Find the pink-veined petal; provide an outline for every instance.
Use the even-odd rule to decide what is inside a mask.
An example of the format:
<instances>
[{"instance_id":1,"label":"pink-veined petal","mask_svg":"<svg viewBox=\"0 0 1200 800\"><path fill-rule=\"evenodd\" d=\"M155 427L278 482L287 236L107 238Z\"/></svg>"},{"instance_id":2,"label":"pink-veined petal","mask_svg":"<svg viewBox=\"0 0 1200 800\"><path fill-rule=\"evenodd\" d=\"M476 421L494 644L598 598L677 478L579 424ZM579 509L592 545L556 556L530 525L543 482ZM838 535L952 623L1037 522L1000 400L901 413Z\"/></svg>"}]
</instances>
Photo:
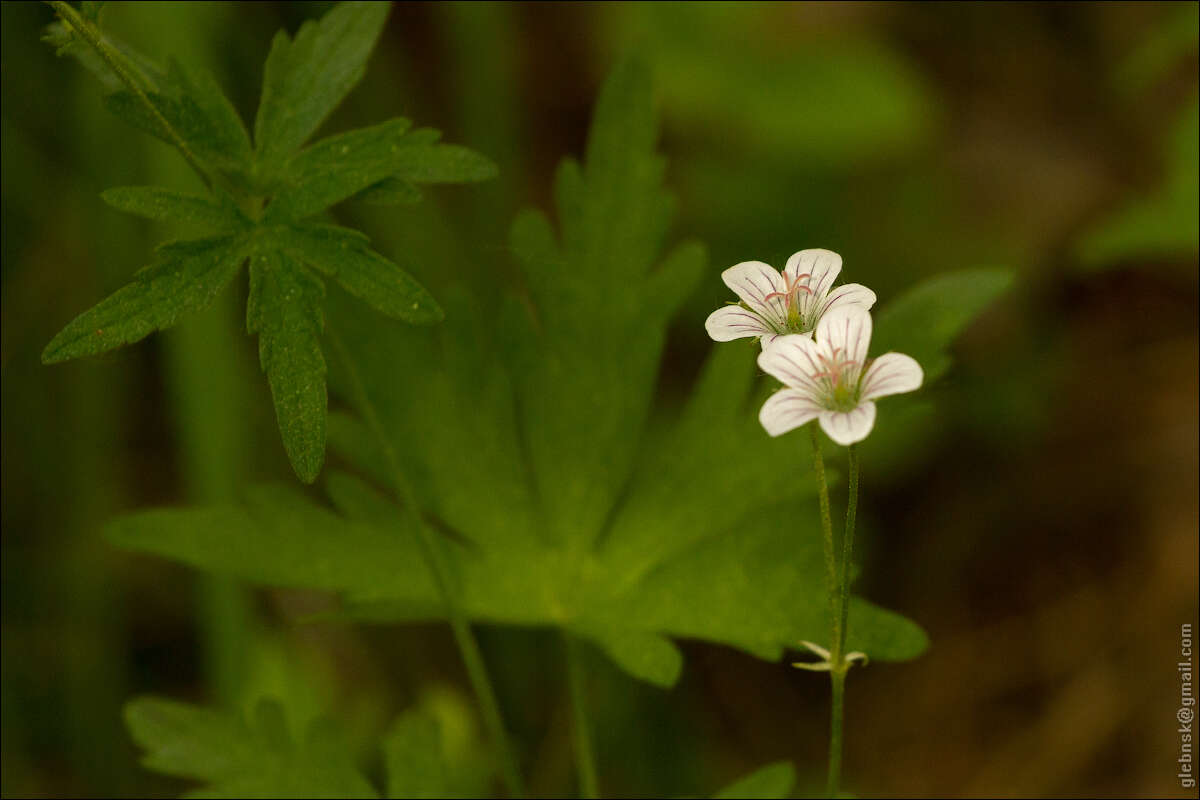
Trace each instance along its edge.
<instances>
[{"instance_id":1,"label":"pink-veined petal","mask_svg":"<svg viewBox=\"0 0 1200 800\"><path fill-rule=\"evenodd\" d=\"M705 327L711 338L719 342L729 341L740 338L762 336L766 334L774 335L774 330L758 315L738 305L728 305L713 312L706 320Z\"/></svg>"},{"instance_id":2,"label":"pink-veined petal","mask_svg":"<svg viewBox=\"0 0 1200 800\"><path fill-rule=\"evenodd\" d=\"M869 400L859 404L855 409L845 412L824 410L819 413L819 424L832 441L840 445L847 446L865 439L872 430L876 414L875 404Z\"/></svg>"},{"instance_id":3,"label":"pink-veined petal","mask_svg":"<svg viewBox=\"0 0 1200 800\"><path fill-rule=\"evenodd\" d=\"M728 287L736 293L740 300L771 323L775 324L780 330L786 329L787 314L786 287L780 273L766 263L755 261L740 263L725 270L722 274L722 279Z\"/></svg>"},{"instance_id":4,"label":"pink-veined petal","mask_svg":"<svg viewBox=\"0 0 1200 800\"><path fill-rule=\"evenodd\" d=\"M812 332L808 332L801 334L777 334L773 333L763 335L760 339L761 346L764 351L777 339L784 335L800 335L810 339L812 338Z\"/></svg>"},{"instance_id":5,"label":"pink-veined petal","mask_svg":"<svg viewBox=\"0 0 1200 800\"><path fill-rule=\"evenodd\" d=\"M850 305L856 305L869 310L877 300L874 292L868 288L859 284L845 284L833 290L825 299L818 314L822 316L835 308Z\"/></svg>"},{"instance_id":6,"label":"pink-veined petal","mask_svg":"<svg viewBox=\"0 0 1200 800\"><path fill-rule=\"evenodd\" d=\"M784 277L791 286L800 275L809 275L801 283L809 289L802 301L806 310L811 303L821 300L828 294L842 267L842 257L836 253L823 249L807 249L796 253L789 258L784 270Z\"/></svg>"},{"instance_id":7,"label":"pink-veined petal","mask_svg":"<svg viewBox=\"0 0 1200 800\"><path fill-rule=\"evenodd\" d=\"M819 396L819 385L815 376L823 370L821 357L823 353L822 348L809 337L801 334L792 334L778 337L759 354L757 361L759 367L789 387L803 391L810 397L815 398Z\"/></svg>"},{"instance_id":8,"label":"pink-veined petal","mask_svg":"<svg viewBox=\"0 0 1200 800\"><path fill-rule=\"evenodd\" d=\"M875 359L862 378L860 398L867 400L888 395L909 392L919 388L923 380L923 371L917 361L909 356L895 352L882 355Z\"/></svg>"},{"instance_id":9,"label":"pink-veined petal","mask_svg":"<svg viewBox=\"0 0 1200 800\"><path fill-rule=\"evenodd\" d=\"M764 404L759 415L759 421L770 436L775 437L801 426L817 417L821 410L806 393L799 390L785 388L771 395Z\"/></svg>"},{"instance_id":10,"label":"pink-veined petal","mask_svg":"<svg viewBox=\"0 0 1200 800\"><path fill-rule=\"evenodd\" d=\"M843 305L831 310L823 316L817 326L816 339L836 353L841 360L852 362L856 365L855 369L860 369L867 357L872 330L872 320L869 311L859 305Z\"/></svg>"}]
</instances>

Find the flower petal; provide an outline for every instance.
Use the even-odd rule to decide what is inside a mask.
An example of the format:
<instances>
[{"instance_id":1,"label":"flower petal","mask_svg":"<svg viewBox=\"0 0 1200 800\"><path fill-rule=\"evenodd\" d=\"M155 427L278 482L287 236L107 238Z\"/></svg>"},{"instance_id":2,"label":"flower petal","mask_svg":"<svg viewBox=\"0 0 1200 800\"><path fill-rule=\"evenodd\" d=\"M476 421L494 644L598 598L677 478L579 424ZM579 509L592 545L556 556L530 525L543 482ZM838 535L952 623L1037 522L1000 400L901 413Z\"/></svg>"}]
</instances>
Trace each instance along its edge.
<instances>
[{"instance_id":1,"label":"flower petal","mask_svg":"<svg viewBox=\"0 0 1200 800\"><path fill-rule=\"evenodd\" d=\"M820 308L818 316L821 316L835 308L847 305L856 305L869 310L877 300L874 292L868 288L859 284L845 284L836 288L825 298L824 302Z\"/></svg>"},{"instance_id":2,"label":"flower petal","mask_svg":"<svg viewBox=\"0 0 1200 800\"><path fill-rule=\"evenodd\" d=\"M823 315L817 326L816 337L818 341L835 351L842 360L854 362L859 370L866 359L872 332L872 320L869 311L858 305L842 305Z\"/></svg>"},{"instance_id":3,"label":"flower petal","mask_svg":"<svg viewBox=\"0 0 1200 800\"><path fill-rule=\"evenodd\" d=\"M796 253L789 258L784 270L784 277L790 286L801 275L809 275L801 284L808 287L811 293L806 296L807 300L805 308L811 303L826 296L840 272L842 267L842 257L836 253L823 249L807 249Z\"/></svg>"},{"instance_id":4,"label":"flower petal","mask_svg":"<svg viewBox=\"0 0 1200 800\"><path fill-rule=\"evenodd\" d=\"M767 334L774 335L775 331L759 315L747 310L739 305L727 305L711 313L705 323L706 330L713 340L723 342L745 337L755 337Z\"/></svg>"},{"instance_id":5,"label":"flower petal","mask_svg":"<svg viewBox=\"0 0 1200 800\"><path fill-rule=\"evenodd\" d=\"M920 387L923 380L923 371L917 361L909 356L895 352L882 355L875 359L862 378L860 397L866 401L878 397L912 391Z\"/></svg>"},{"instance_id":6,"label":"flower petal","mask_svg":"<svg viewBox=\"0 0 1200 800\"><path fill-rule=\"evenodd\" d=\"M823 348L806 335L792 334L776 338L758 357L757 362L760 368L791 388L802 390L811 398L819 397L819 384L814 376L823 371L821 359Z\"/></svg>"},{"instance_id":7,"label":"flower petal","mask_svg":"<svg viewBox=\"0 0 1200 800\"><path fill-rule=\"evenodd\" d=\"M875 404L868 400L849 412L821 411L819 421L822 429L837 444L846 446L865 439L872 429L876 414Z\"/></svg>"},{"instance_id":8,"label":"flower petal","mask_svg":"<svg viewBox=\"0 0 1200 800\"><path fill-rule=\"evenodd\" d=\"M755 261L740 263L725 270L722 274L722 279L731 290L754 311L782 330L786 330L787 312L787 302L784 294L787 288L780 273L766 263Z\"/></svg>"},{"instance_id":9,"label":"flower petal","mask_svg":"<svg viewBox=\"0 0 1200 800\"><path fill-rule=\"evenodd\" d=\"M786 388L771 395L764 404L759 415L759 421L770 436L775 437L808 423L819 415L821 410L804 391Z\"/></svg>"}]
</instances>

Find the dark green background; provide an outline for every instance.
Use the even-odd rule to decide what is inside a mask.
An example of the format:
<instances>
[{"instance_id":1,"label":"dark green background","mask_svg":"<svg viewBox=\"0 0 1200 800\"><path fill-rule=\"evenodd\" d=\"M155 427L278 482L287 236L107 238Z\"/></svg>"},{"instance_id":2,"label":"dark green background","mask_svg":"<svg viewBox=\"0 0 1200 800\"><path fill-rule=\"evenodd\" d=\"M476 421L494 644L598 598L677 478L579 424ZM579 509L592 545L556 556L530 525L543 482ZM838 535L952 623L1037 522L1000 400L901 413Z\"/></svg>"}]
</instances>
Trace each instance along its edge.
<instances>
[{"instance_id":1,"label":"dark green background","mask_svg":"<svg viewBox=\"0 0 1200 800\"><path fill-rule=\"evenodd\" d=\"M854 671L847 709L846 787L860 795L1175 795L1178 626L1197 619L1197 4L396 4L362 84L326 127L333 131L403 113L494 159L502 178L480 186L430 190L418 209L342 209L386 251L404 249L433 293L464 274L484 288L513 279L506 231L518 207L548 204L552 169L562 155L580 153L597 86L620 53L637 45L656 66L669 185L681 200L676 232L708 243L712 272L673 326L660 388L667 409L684 394L709 347L702 320L728 296L719 270L749 258L780 265L796 249L825 246L844 255L845 279L870 285L884 302L925 276L967 267L1008 267L1018 275L1014 290L961 338L951 374L926 390L940 414L901 457L863 465L863 594L924 624L934 645L919 661ZM234 693L230 652L252 650L255 682L335 713L362 744L400 707L426 701L466 727L475 724L458 657L444 627L362 629L296 623L328 600L299 592L243 592L158 560L121 554L99 539L100 524L126 509L228 498L245 482L291 477L250 338L241 335L242 284L198 320L101 358L45 368L40 350L66 322L124 283L169 230L116 213L98 199L103 188L151 182L192 189L196 181L173 151L106 114L94 78L37 40L53 12L39 3L2 4L3 278L3 795L142 795L178 792L180 786L140 771L118 715L126 698L149 691L205 702ZM828 686L809 676L717 647L688 643L683 682L669 694L636 683L596 661L593 690L602 785L612 794L700 794L772 759L796 760L804 787L818 784L824 757ZM251 119L270 35L322 12L324 4L110 4L104 27L156 58L171 56L212 69L245 118ZM483 630L484 644L537 794L568 792L573 775L564 689L555 643L536 633Z\"/></svg>"}]
</instances>

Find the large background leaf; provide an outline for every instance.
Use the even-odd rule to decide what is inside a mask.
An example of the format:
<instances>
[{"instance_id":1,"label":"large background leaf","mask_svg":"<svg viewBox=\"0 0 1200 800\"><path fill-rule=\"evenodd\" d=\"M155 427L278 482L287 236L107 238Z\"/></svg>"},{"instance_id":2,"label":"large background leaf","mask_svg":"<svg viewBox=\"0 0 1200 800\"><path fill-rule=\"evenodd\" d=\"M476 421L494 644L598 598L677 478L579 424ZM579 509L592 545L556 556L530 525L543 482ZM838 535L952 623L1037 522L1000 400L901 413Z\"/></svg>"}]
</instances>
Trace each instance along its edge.
<instances>
[{"instance_id":1,"label":"large background leaf","mask_svg":"<svg viewBox=\"0 0 1200 800\"><path fill-rule=\"evenodd\" d=\"M453 537L446 545L460 604L471 618L484 622L562 628L589 639L627 672L655 684L670 685L678 679L682 661L669 637L707 638L774 660L799 639L827 640L827 603L808 454L796 437L771 440L758 427L756 411L769 387L757 378L754 346L738 343L715 349L681 414L646 433L667 320L702 271L702 250L681 245L656 268L671 203L661 188L663 164L653 151L655 129L647 70L635 59L616 69L600 95L583 165L566 160L558 172L556 207L561 235L537 212L524 212L513 225L512 242L529 295L488 315L469 294L450 294L448 320L431 359L432 341L348 319L342 323L374 403L422 499L421 514ZM428 580L413 576L412 532L386 492L351 476L331 477L328 491L342 518L320 511L286 489L258 499L251 513L227 511L241 522L199 544L205 521L188 511L134 515L112 526L118 542L257 581L342 590L352 615L376 621L438 618L441 606ZM881 660L912 658L925 648L926 638L917 625L858 600L852 610L851 645ZM373 432L350 417L336 417L331 428L332 445L383 487L392 483ZM357 566L364 556L345 547L371 528L386 529L396 547L379 565L411 561L388 576ZM931 347L951 339L958 326L943 326L930 332ZM270 521L275 515L293 521L291 544ZM279 547L295 552L282 562L297 568L281 573Z\"/></svg>"}]
</instances>

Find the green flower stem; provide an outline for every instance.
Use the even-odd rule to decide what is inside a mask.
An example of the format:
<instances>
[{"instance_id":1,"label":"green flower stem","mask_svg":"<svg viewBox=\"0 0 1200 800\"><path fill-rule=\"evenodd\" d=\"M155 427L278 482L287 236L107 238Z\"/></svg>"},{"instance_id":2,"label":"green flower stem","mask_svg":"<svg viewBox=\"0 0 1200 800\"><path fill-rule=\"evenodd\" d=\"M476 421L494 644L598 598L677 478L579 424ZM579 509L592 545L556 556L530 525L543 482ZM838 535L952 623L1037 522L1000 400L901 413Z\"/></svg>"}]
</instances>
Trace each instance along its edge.
<instances>
[{"instance_id":1,"label":"green flower stem","mask_svg":"<svg viewBox=\"0 0 1200 800\"><path fill-rule=\"evenodd\" d=\"M830 746L828 760L827 794L831 799L838 796L842 756L845 678L850 665L845 659L845 647L848 627L849 589L849 576L856 519L859 479L858 457L855 444L848 447L848 500L845 532L841 544L841 553L837 553L833 537L827 484L816 424L810 424L814 464L818 485L827 577L830 597L832 636L829 661L832 694L830 724Z\"/></svg>"},{"instance_id":2,"label":"green flower stem","mask_svg":"<svg viewBox=\"0 0 1200 800\"><path fill-rule=\"evenodd\" d=\"M346 370L359 409L383 450L391 471L398 500L410 517L418 534L419 546L445 607L451 628L465 665L492 741L499 753L503 778L509 795L514 798L525 797L525 791L511 744L501 714L494 690L474 634L457 600L457 593L452 587L440 540L427 526L419 511L414 490L400 466L399 459L369 397L359 374L342 341L333 331L329 331L330 338Z\"/></svg>"},{"instance_id":3,"label":"green flower stem","mask_svg":"<svg viewBox=\"0 0 1200 800\"><path fill-rule=\"evenodd\" d=\"M599 797L597 774L592 744L582 656L580 644L572 634L564 631L563 635L566 649L568 679L571 698L574 733L574 746L581 796L590 800Z\"/></svg>"},{"instance_id":4,"label":"green flower stem","mask_svg":"<svg viewBox=\"0 0 1200 800\"><path fill-rule=\"evenodd\" d=\"M822 526L827 589L830 599L831 613L833 613L833 600L836 590L836 579L837 575L828 490L817 424L815 420L807 426L811 435L814 469L817 478L819 502Z\"/></svg>"},{"instance_id":5,"label":"green flower stem","mask_svg":"<svg viewBox=\"0 0 1200 800\"><path fill-rule=\"evenodd\" d=\"M844 688L846 671L843 665L840 669L832 659L830 673L832 690L831 711L830 744L828 763L827 795L830 799L838 797L842 755L843 720Z\"/></svg>"},{"instance_id":6,"label":"green flower stem","mask_svg":"<svg viewBox=\"0 0 1200 800\"><path fill-rule=\"evenodd\" d=\"M850 570L855 529L859 482L859 469L856 445L852 444L848 448L848 491L846 525L843 541L838 586L838 600L837 635L831 651L839 664L845 648L848 625Z\"/></svg>"},{"instance_id":7,"label":"green flower stem","mask_svg":"<svg viewBox=\"0 0 1200 800\"><path fill-rule=\"evenodd\" d=\"M90 45L113 72L145 106L189 164L200 177L206 187L211 189L211 178L181 136L156 107L136 80L132 70L125 62L124 56L105 42L97 27L84 19L67 3L60 0L51 0L50 4L62 20Z\"/></svg>"}]
</instances>

